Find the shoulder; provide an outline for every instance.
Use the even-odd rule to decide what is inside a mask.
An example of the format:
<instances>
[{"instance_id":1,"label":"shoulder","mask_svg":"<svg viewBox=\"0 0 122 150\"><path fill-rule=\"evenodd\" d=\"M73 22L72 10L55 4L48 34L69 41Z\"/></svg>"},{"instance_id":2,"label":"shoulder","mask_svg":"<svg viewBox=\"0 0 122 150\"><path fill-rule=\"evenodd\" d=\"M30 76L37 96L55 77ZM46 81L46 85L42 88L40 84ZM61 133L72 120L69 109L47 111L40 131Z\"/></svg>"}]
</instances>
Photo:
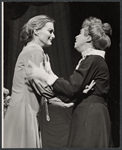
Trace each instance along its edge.
<instances>
[{"instance_id":1,"label":"shoulder","mask_svg":"<svg viewBox=\"0 0 122 150\"><path fill-rule=\"evenodd\" d=\"M98 64L105 63L105 59L102 57L98 55L90 55L88 56L87 56L85 60L86 62L90 62L92 64Z\"/></svg>"},{"instance_id":2,"label":"shoulder","mask_svg":"<svg viewBox=\"0 0 122 150\"><path fill-rule=\"evenodd\" d=\"M32 44L25 46L23 50L29 52L43 52L43 50L39 45L35 44Z\"/></svg>"},{"instance_id":3,"label":"shoulder","mask_svg":"<svg viewBox=\"0 0 122 150\"><path fill-rule=\"evenodd\" d=\"M39 45L35 44L29 44L31 45L24 46L21 53L20 52L20 56L24 56L35 55L41 55L45 52L43 50Z\"/></svg>"},{"instance_id":4,"label":"shoulder","mask_svg":"<svg viewBox=\"0 0 122 150\"><path fill-rule=\"evenodd\" d=\"M108 71L108 67L104 58L98 55L91 55L87 57L86 60L86 61L90 62L91 66L95 67L95 66L99 68L100 69L106 70L105 69L105 67Z\"/></svg>"},{"instance_id":5,"label":"shoulder","mask_svg":"<svg viewBox=\"0 0 122 150\"><path fill-rule=\"evenodd\" d=\"M90 55L86 57L86 60L89 61L89 60L94 62L94 61L98 62L96 61L100 61L104 60L104 58L98 55Z\"/></svg>"},{"instance_id":6,"label":"shoulder","mask_svg":"<svg viewBox=\"0 0 122 150\"><path fill-rule=\"evenodd\" d=\"M107 64L106 63L103 57L102 57L98 55L88 55L90 56L86 56L86 58L81 62L80 66L83 68L96 68L97 66L97 68L101 66L102 64L103 66Z\"/></svg>"}]
</instances>

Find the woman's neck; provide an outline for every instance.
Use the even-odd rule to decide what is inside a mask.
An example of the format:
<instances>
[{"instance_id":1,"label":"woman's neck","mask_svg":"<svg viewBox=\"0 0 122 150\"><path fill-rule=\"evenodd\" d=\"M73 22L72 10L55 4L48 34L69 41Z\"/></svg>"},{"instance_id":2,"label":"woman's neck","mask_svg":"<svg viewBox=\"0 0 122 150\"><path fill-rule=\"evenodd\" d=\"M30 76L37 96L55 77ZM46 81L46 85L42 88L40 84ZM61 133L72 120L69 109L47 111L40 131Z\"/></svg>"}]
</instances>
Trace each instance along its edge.
<instances>
[{"instance_id":1,"label":"woman's neck","mask_svg":"<svg viewBox=\"0 0 122 150\"><path fill-rule=\"evenodd\" d=\"M87 44L82 46L80 51L81 53L82 56L84 52L85 53L87 50L87 49L91 48L95 48L90 44Z\"/></svg>"},{"instance_id":2,"label":"woman's neck","mask_svg":"<svg viewBox=\"0 0 122 150\"><path fill-rule=\"evenodd\" d=\"M38 41L34 40L33 40L27 43L30 44L34 44L39 45L42 49L43 47Z\"/></svg>"}]
</instances>

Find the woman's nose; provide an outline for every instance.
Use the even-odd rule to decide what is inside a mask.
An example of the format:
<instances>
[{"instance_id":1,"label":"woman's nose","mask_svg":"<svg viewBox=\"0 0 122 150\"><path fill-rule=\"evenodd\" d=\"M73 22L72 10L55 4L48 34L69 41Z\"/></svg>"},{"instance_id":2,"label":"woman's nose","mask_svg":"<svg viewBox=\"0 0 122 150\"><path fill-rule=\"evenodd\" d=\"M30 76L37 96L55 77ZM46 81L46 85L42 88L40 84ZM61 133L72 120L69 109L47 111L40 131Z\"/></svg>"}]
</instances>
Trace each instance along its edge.
<instances>
[{"instance_id":1,"label":"woman's nose","mask_svg":"<svg viewBox=\"0 0 122 150\"><path fill-rule=\"evenodd\" d=\"M74 38L77 39L78 35Z\"/></svg>"},{"instance_id":2,"label":"woman's nose","mask_svg":"<svg viewBox=\"0 0 122 150\"><path fill-rule=\"evenodd\" d=\"M54 40L55 36L54 33L52 33L52 37Z\"/></svg>"}]
</instances>

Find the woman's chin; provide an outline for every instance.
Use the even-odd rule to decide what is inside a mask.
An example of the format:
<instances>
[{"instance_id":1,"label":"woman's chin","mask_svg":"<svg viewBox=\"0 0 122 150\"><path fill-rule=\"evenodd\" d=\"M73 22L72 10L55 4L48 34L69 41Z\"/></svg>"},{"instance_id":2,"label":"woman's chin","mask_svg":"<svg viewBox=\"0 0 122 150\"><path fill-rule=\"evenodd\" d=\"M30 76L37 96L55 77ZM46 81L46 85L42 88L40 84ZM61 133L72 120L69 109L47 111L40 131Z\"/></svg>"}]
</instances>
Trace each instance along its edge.
<instances>
[{"instance_id":1,"label":"woman's chin","mask_svg":"<svg viewBox=\"0 0 122 150\"><path fill-rule=\"evenodd\" d=\"M51 41L50 43L46 44L45 47L48 47L52 45Z\"/></svg>"},{"instance_id":2,"label":"woman's chin","mask_svg":"<svg viewBox=\"0 0 122 150\"><path fill-rule=\"evenodd\" d=\"M77 49L77 45L75 44L74 43L74 48Z\"/></svg>"},{"instance_id":3,"label":"woman's chin","mask_svg":"<svg viewBox=\"0 0 122 150\"><path fill-rule=\"evenodd\" d=\"M49 46L52 45L52 44L51 40L48 44Z\"/></svg>"}]
</instances>

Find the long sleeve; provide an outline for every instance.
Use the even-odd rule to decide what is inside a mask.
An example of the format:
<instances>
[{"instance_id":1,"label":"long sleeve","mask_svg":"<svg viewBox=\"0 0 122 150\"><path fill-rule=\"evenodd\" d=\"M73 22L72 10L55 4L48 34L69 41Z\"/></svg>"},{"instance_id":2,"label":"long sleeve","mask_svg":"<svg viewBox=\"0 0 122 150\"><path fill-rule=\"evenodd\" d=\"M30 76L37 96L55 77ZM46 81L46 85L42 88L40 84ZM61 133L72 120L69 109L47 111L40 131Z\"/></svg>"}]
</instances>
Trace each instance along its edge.
<instances>
[{"instance_id":1,"label":"long sleeve","mask_svg":"<svg viewBox=\"0 0 122 150\"><path fill-rule=\"evenodd\" d=\"M47 83L38 79L32 79L34 80L30 80L29 82L33 87L39 95L42 95L48 98L50 98L54 96L54 94L50 86L47 85ZM27 68L28 60L32 61L35 65L39 66L42 61L43 63L44 56L44 52L37 46L32 46L34 47L29 47L30 55L29 53L28 58L27 56L25 60L26 62L26 66Z\"/></svg>"},{"instance_id":2,"label":"long sleeve","mask_svg":"<svg viewBox=\"0 0 122 150\"><path fill-rule=\"evenodd\" d=\"M82 93L82 92L86 85L88 85L94 78L95 80L95 77L98 71L99 61L100 56L99 58L99 56L95 56L91 55L93 56L87 56L86 59L81 62L79 68L73 72L73 73L69 78L69 80L66 80L62 78L58 78L53 85L53 89L55 93L60 95L64 95L70 98L75 98L78 93Z\"/></svg>"}]
</instances>

